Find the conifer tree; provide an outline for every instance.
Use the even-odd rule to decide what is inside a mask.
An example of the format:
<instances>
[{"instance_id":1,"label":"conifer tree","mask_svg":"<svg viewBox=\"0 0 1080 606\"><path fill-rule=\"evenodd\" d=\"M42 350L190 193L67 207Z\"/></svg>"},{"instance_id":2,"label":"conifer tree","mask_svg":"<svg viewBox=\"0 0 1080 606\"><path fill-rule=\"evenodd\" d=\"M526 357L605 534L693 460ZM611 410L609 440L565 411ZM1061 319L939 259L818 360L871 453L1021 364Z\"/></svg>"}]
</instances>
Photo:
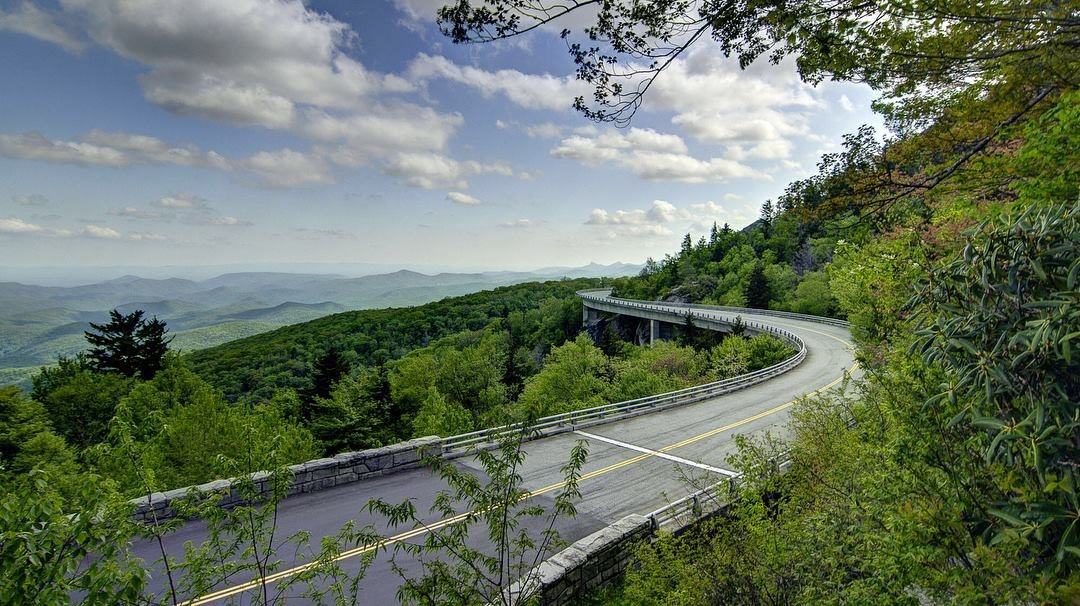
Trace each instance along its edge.
<instances>
[{"instance_id":1,"label":"conifer tree","mask_svg":"<svg viewBox=\"0 0 1080 606\"><path fill-rule=\"evenodd\" d=\"M166 337L166 323L155 318L145 321L143 310L137 310L125 315L114 309L110 313L110 322L103 324L89 324L95 332L85 331L85 338L92 347L88 355L92 367L100 372L114 372L130 377L138 376L145 380L151 379L161 367L172 337Z\"/></svg>"}]
</instances>

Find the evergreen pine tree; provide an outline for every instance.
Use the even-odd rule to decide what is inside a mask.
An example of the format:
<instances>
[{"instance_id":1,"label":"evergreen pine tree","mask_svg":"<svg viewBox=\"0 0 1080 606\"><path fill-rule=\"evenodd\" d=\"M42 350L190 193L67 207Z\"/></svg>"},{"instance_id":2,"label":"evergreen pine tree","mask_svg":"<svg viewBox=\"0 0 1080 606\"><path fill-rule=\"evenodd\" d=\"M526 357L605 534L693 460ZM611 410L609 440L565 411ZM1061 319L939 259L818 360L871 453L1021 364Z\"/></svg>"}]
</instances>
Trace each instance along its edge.
<instances>
[{"instance_id":1,"label":"evergreen pine tree","mask_svg":"<svg viewBox=\"0 0 1080 606\"><path fill-rule=\"evenodd\" d=\"M162 366L163 360L172 337L166 338L166 324L155 317L148 321L144 319L144 311L137 310L125 315L114 309L110 313L110 322L103 324L90 324L94 332L87 331L83 334L92 348L87 356L93 368L100 372L114 372L130 377L138 376L145 380L150 380Z\"/></svg>"},{"instance_id":2,"label":"evergreen pine tree","mask_svg":"<svg viewBox=\"0 0 1080 606\"><path fill-rule=\"evenodd\" d=\"M754 265L745 293L747 304L749 308L767 309L771 296L768 282L764 272L763 263L759 262Z\"/></svg>"}]
</instances>

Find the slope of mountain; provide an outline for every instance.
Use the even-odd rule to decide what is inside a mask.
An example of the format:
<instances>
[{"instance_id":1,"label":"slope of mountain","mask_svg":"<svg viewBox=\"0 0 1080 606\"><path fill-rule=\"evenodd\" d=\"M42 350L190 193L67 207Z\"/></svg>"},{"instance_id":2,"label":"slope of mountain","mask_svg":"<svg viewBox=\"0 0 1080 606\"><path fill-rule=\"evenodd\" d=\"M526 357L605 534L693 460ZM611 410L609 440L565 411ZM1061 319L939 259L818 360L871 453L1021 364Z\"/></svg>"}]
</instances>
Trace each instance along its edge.
<instances>
[{"instance_id":1,"label":"slope of mountain","mask_svg":"<svg viewBox=\"0 0 1080 606\"><path fill-rule=\"evenodd\" d=\"M108 310L115 308L125 313L140 309L167 322L176 347L190 351L347 310L413 306L501 286L546 279L635 275L642 266L619 263L606 266L593 263L579 268L550 267L530 272L518 271L426 274L407 270L357 277L333 274L266 272L234 272L199 281L177 278L151 279L127 275L97 283L68 287L44 286L0 281L0 369L17 368L30 369L53 362L60 355L71 355L86 348L83 332L90 329L89 323L107 321Z\"/></svg>"}]
</instances>

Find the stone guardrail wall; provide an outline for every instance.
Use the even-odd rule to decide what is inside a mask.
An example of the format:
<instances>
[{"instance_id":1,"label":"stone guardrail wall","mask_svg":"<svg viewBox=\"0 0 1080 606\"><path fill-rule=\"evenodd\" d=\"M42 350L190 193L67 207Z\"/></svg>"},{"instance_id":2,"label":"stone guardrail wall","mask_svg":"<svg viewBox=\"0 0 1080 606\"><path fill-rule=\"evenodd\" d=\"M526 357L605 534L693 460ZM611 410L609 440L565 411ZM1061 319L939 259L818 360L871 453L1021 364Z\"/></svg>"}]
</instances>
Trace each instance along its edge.
<instances>
[{"instance_id":1,"label":"stone guardrail wall","mask_svg":"<svg viewBox=\"0 0 1080 606\"><path fill-rule=\"evenodd\" d=\"M622 576L631 557L631 549L634 544L654 536L654 530L649 518L634 514L625 517L613 524L579 540L534 568L524 579L511 586L509 591L512 596L538 596L540 604L558 606L572 603L589 591L613 584Z\"/></svg>"},{"instance_id":2,"label":"stone guardrail wall","mask_svg":"<svg viewBox=\"0 0 1080 606\"><path fill-rule=\"evenodd\" d=\"M442 439L436 436L429 436L378 448L361 451L341 453L333 457L317 459L287 467L292 476L287 495L318 491L420 466L424 454L442 455ZM175 513L171 507L172 502L192 494L206 494L229 491L219 503L223 508L241 504L242 498L233 487L233 480L225 479L148 495L130 500L135 506L133 517L136 521L150 522L174 517ZM259 471L250 476L260 494L266 496L272 491L269 472Z\"/></svg>"}]
</instances>

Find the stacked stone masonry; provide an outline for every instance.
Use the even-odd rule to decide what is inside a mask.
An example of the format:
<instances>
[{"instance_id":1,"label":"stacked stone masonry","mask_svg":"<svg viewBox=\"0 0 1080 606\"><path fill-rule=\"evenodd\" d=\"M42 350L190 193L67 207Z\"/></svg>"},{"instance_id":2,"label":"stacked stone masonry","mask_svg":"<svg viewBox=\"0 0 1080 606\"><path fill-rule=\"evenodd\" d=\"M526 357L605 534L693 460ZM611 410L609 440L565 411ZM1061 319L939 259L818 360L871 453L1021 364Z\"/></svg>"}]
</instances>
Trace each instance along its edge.
<instances>
[{"instance_id":1,"label":"stacked stone masonry","mask_svg":"<svg viewBox=\"0 0 1080 606\"><path fill-rule=\"evenodd\" d=\"M521 581L509 590L517 595L523 592L539 596L541 604L559 606L573 602L589 591L615 583L623 573L631 556L630 547L635 543L649 538L652 534L652 527L648 518L636 514L627 516L617 522L578 541L540 564L525 581Z\"/></svg>"},{"instance_id":2,"label":"stacked stone masonry","mask_svg":"<svg viewBox=\"0 0 1080 606\"><path fill-rule=\"evenodd\" d=\"M387 446L363 451L343 453L330 458L318 459L287 467L287 472L291 474L288 490L288 496L322 490L419 466L424 456L442 456L442 439L436 436L429 436ZM240 504L242 500L232 480L217 480L199 485L176 489L133 499L135 520L146 522L171 518L176 515L170 505L176 500L186 497L190 494L223 494L219 504L223 507L231 507ZM271 490L271 473L263 471L250 475L257 491L266 496Z\"/></svg>"}]
</instances>

